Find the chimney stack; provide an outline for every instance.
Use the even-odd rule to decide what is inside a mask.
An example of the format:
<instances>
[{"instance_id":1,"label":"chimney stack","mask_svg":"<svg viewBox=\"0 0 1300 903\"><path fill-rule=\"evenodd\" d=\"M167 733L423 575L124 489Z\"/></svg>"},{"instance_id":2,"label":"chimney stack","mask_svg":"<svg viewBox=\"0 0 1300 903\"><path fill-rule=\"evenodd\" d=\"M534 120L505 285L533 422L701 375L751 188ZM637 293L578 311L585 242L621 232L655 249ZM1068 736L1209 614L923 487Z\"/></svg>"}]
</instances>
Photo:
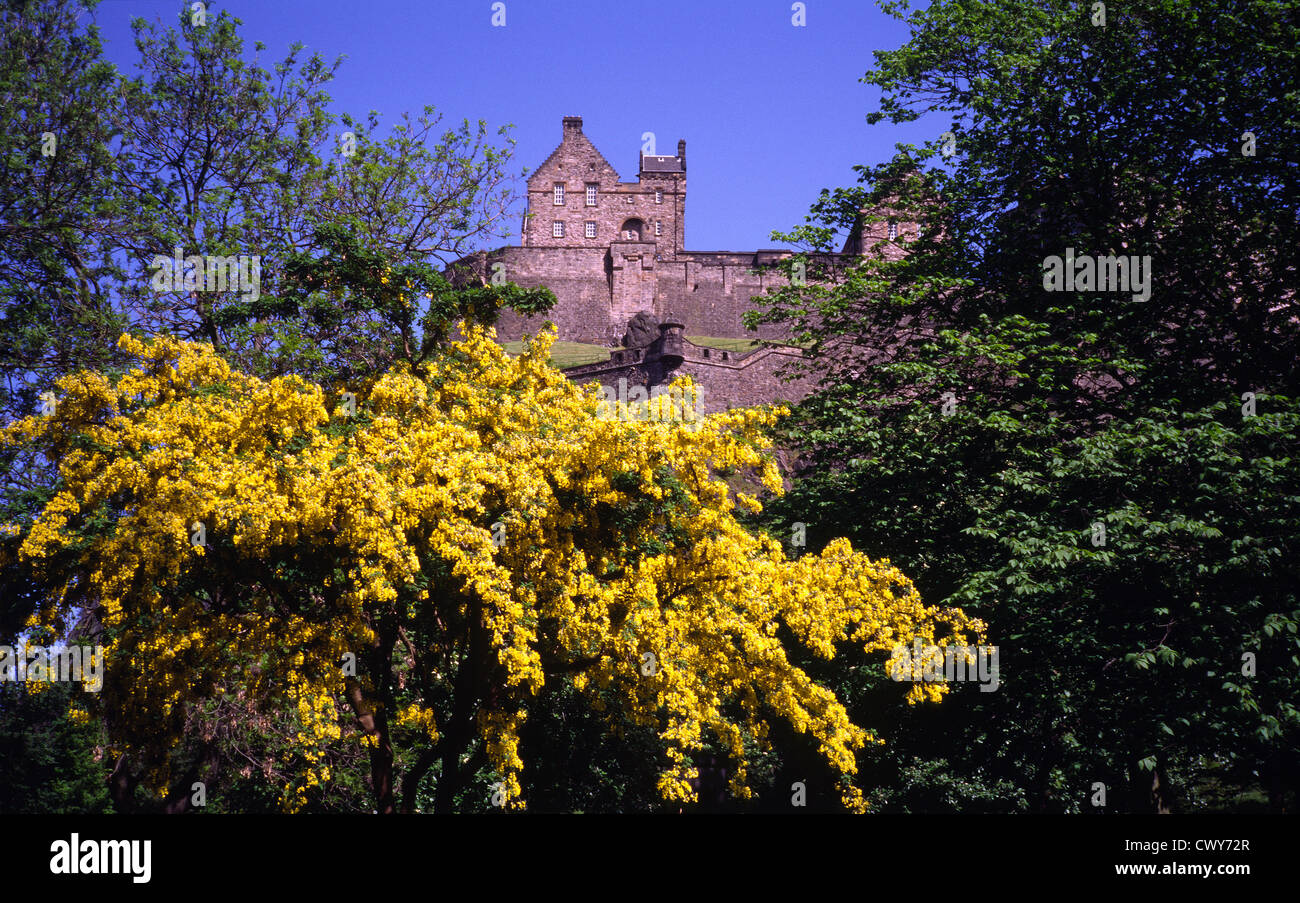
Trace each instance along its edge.
<instances>
[{"instance_id":1,"label":"chimney stack","mask_svg":"<svg viewBox=\"0 0 1300 903\"><path fill-rule=\"evenodd\" d=\"M578 135L582 134L582 125L583 119L579 116L566 116L562 118L563 133L563 137L566 138L571 134Z\"/></svg>"},{"instance_id":2,"label":"chimney stack","mask_svg":"<svg viewBox=\"0 0 1300 903\"><path fill-rule=\"evenodd\" d=\"M685 171L686 147L686 143L684 139L679 139L678 146L677 155L681 162L682 170Z\"/></svg>"}]
</instances>

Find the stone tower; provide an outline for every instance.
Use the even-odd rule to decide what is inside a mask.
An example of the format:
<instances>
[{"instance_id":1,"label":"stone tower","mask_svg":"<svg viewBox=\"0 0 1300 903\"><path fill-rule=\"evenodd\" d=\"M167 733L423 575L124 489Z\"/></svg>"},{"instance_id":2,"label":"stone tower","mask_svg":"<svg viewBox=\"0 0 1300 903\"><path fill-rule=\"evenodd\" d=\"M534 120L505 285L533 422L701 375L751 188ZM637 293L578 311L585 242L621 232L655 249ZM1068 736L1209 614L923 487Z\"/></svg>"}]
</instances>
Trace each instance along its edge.
<instances>
[{"instance_id":1,"label":"stone tower","mask_svg":"<svg viewBox=\"0 0 1300 903\"><path fill-rule=\"evenodd\" d=\"M685 140L678 141L678 154L669 156L641 154L637 181L621 182L617 172L582 131L582 117L567 116L562 119L562 141L527 180L528 205L523 224L521 246L526 247L573 248L606 248L613 241L650 242L663 258L673 258L684 249L684 230L686 183Z\"/></svg>"},{"instance_id":2,"label":"stone tower","mask_svg":"<svg viewBox=\"0 0 1300 903\"><path fill-rule=\"evenodd\" d=\"M792 254L789 250L704 251L685 248L686 141L678 141L676 155L640 154L636 181L625 182L583 132L582 117L565 116L559 144L527 180L527 203L520 243L472 254L447 267L449 279L483 285L500 278L524 287L545 286L556 294L557 304L542 317L503 311L495 329L504 343L535 333L548 320L555 324L559 340L610 349L606 359L565 369L571 380L653 387L663 385L677 375L690 375L707 395L705 410L801 398L816 381L808 373L789 383L780 377L788 364L803 360L803 349L789 343L785 324L762 324L753 332L743 322L756 296L789 283L783 268L774 266ZM824 264L847 265L861 255L900 256L917 236L916 215L890 204L860 214L841 252L819 255ZM758 338L778 344L737 350L731 340Z\"/></svg>"},{"instance_id":3,"label":"stone tower","mask_svg":"<svg viewBox=\"0 0 1300 903\"><path fill-rule=\"evenodd\" d=\"M527 180L527 205L519 244L478 252L449 266L449 275L483 284L498 277L522 286L545 286L555 293L558 304L543 317L527 318L507 310L498 321L497 335L506 342L538 330L546 319L555 322L561 340L618 348L630 322L637 314L649 314L661 323L683 324L683 335L715 339L758 338L782 342L787 336L782 324L762 324L755 334L744 327L743 320L755 297L788 282L782 269L772 267L792 253L784 249L691 251L685 247L686 145L679 141L674 155L640 153L636 179L622 182L617 171L584 133L581 116L562 117L561 140ZM905 212L890 209L861 216L839 257L869 253L902 254L905 243L915 237L915 228Z\"/></svg>"},{"instance_id":4,"label":"stone tower","mask_svg":"<svg viewBox=\"0 0 1300 903\"><path fill-rule=\"evenodd\" d=\"M524 219L521 244L524 248L599 250L607 252L607 275L610 293L609 322L622 325L638 313L655 311L657 262L675 259L684 247L685 195L685 141L679 141L677 156L641 154L637 181L621 182L616 171L583 133L581 116L563 117L561 143L528 179L528 204Z\"/></svg>"}]
</instances>

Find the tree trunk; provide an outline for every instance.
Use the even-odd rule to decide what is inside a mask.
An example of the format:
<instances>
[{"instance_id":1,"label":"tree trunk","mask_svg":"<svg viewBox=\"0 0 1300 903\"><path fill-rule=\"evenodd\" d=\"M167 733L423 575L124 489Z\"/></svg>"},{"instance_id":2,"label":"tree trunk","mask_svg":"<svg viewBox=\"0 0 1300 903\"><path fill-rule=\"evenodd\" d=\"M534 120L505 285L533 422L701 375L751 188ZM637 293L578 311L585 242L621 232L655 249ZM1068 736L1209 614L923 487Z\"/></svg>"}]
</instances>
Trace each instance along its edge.
<instances>
[{"instance_id":1,"label":"tree trunk","mask_svg":"<svg viewBox=\"0 0 1300 903\"><path fill-rule=\"evenodd\" d=\"M414 813L419 784L428 771L438 758L437 747L428 747L422 751L417 761L404 778L402 786L403 798L402 811L405 815Z\"/></svg>"},{"instance_id":2,"label":"tree trunk","mask_svg":"<svg viewBox=\"0 0 1300 903\"><path fill-rule=\"evenodd\" d=\"M1170 814L1173 810L1176 796L1173 786L1168 777L1162 757L1157 758L1156 766L1150 773L1144 772L1137 763L1137 757L1133 756L1129 770L1130 804L1129 811L1153 814Z\"/></svg>"},{"instance_id":3,"label":"tree trunk","mask_svg":"<svg viewBox=\"0 0 1300 903\"><path fill-rule=\"evenodd\" d=\"M394 755L385 711L381 708L375 712L375 722L377 741L370 751L370 757L372 782L376 803L376 813L381 814L396 814L394 787Z\"/></svg>"},{"instance_id":4,"label":"tree trunk","mask_svg":"<svg viewBox=\"0 0 1300 903\"><path fill-rule=\"evenodd\" d=\"M1150 791L1152 808L1156 814L1170 814L1173 809L1175 794L1174 788L1169 779L1161 758L1153 771Z\"/></svg>"},{"instance_id":5,"label":"tree trunk","mask_svg":"<svg viewBox=\"0 0 1300 903\"><path fill-rule=\"evenodd\" d=\"M187 771L179 785L168 795L164 803L164 813L169 814L183 814L193 809L193 784L198 781L203 774L214 775L221 760L214 744L205 743L200 755Z\"/></svg>"},{"instance_id":6,"label":"tree trunk","mask_svg":"<svg viewBox=\"0 0 1300 903\"><path fill-rule=\"evenodd\" d=\"M133 811L133 793L139 779L130 774L126 760L126 755L121 755L118 760L108 780L110 796L117 811L124 814Z\"/></svg>"},{"instance_id":7,"label":"tree trunk","mask_svg":"<svg viewBox=\"0 0 1300 903\"><path fill-rule=\"evenodd\" d=\"M461 789L465 774L471 773L471 769L462 767L460 759L474 735L474 715L482 678L480 663L484 661L488 646L486 635L480 626L481 602L476 598L468 605L467 650L456 677L451 717L439 746L441 769L435 793L435 812L440 814L450 812L457 792Z\"/></svg>"},{"instance_id":8,"label":"tree trunk","mask_svg":"<svg viewBox=\"0 0 1300 903\"><path fill-rule=\"evenodd\" d=\"M391 704L391 657L397 629L391 624L383 621L376 632L376 642L364 659L373 680L375 699L373 705L367 701L358 682L354 681L348 686L346 694L363 730L376 740L369 753L371 769L372 789L378 814L393 814L397 812L394 789L394 757L386 710Z\"/></svg>"}]
</instances>

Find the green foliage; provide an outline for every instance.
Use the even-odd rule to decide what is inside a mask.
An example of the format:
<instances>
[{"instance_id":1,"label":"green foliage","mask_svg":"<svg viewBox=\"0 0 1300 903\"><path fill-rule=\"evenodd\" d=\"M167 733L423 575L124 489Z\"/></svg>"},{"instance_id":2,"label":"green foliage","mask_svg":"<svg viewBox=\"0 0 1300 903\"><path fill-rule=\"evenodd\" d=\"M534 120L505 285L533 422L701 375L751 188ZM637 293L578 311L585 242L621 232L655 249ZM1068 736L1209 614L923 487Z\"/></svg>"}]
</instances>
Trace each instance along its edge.
<instances>
[{"instance_id":1,"label":"green foliage","mask_svg":"<svg viewBox=\"0 0 1300 903\"><path fill-rule=\"evenodd\" d=\"M113 97L116 70L100 58L101 46L97 31L85 25L87 11L74 0L54 0L43 3L9 4L0 9L0 416L7 420L34 412L37 396L74 363L103 368L113 362L112 344L125 322L106 297L117 270L109 252L130 230L130 207L115 180L112 151L116 118ZM17 463L7 456L0 464L8 482Z\"/></svg>"},{"instance_id":2,"label":"green foliage","mask_svg":"<svg viewBox=\"0 0 1300 903\"><path fill-rule=\"evenodd\" d=\"M194 26L187 7L171 28L141 19L132 22L139 62L134 77L124 77L102 59L99 37L76 0L6 3L0 11L0 206L0 404L6 421L34 412L38 395L60 376L83 368L114 373L117 337L129 328L209 342L236 366L267 376L293 372L325 381L376 375L398 358L420 366L438 351L456 320L492 323L503 305L533 314L553 304L550 292L507 286L451 287L435 268L499 232L510 201L512 142L505 127L492 133L483 122L442 129L432 107L377 136L378 117L334 119L325 90L339 67L294 45L272 66L260 65L261 44L246 51L237 20L209 5L206 25ZM164 797L147 797L130 784L140 762L117 762L116 805L123 810L183 811L188 777L209 776L223 788L209 797L209 811L262 811L282 790L291 722L266 724L230 700L191 715L184 748L175 752L179 778ZM150 283L155 256L171 259L177 246L188 255L260 257L260 291L155 291ZM56 479L43 457L17 448L4 453L0 523L24 523L48 502ZM0 564L0 638L12 639L46 597L29 568L7 557ZM325 757L335 779L308 802L308 809L368 810L363 765L337 749ZM44 132L54 133L55 153L44 156ZM24 707L13 718L36 718L36 710Z\"/></svg>"},{"instance_id":3,"label":"green foliage","mask_svg":"<svg viewBox=\"0 0 1300 903\"><path fill-rule=\"evenodd\" d=\"M74 695L84 691L67 683L42 685L39 693L23 684L4 682L0 684L0 814L41 813L94 814L108 811L109 798L104 778L108 770L97 760L102 753L101 730L97 724L79 722L69 717L69 706Z\"/></svg>"},{"instance_id":4,"label":"green foliage","mask_svg":"<svg viewBox=\"0 0 1300 903\"><path fill-rule=\"evenodd\" d=\"M1209 8L1158 0L1112 8L1106 28L1092 26L1086 7L1058 2L1008 5L954 0L913 12L892 4L914 29L906 47L882 53L864 80L883 89L878 121L902 122L930 113L958 137L951 166L933 167L939 142L862 171L864 187L821 194L805 225L784 237L802 241L810 271L867 202L913 211L926 228L901 261L874 254L818 284L773 291L752 321L785 323L809 342L830 374L790 421L787 441L808 451L793 491L770 507L772 532L788 537L790 522L807 522L810 549L839 534L912 573L928 602L962 606L986 619L1001 650L1002 687L992 694L966 693L941 711L905 715L891 792L902 808L957 805L1087 812L1091 783L1107 783L1112 810L1205 805L1194 793L1171 797L1170 785L1197 786L1210 766L1263 781L1275 808L1286 798L1286 769L1300 747L1296 697L1300 483L1295 465L1300 388L1296 370L1300 185L1288 150L1300 137L1300 96L1294 83L1300 33L1294 4L1232 2ZM1150 254L1154 276L1150 301L1134 303L1127 294L1044 291L1041 264L1071 246L1079 254ZM1242 131L1260 135L1257 157L1242 156ZM1244 392L1256 393L1256 417L1242 409ZM1248 651L1258 659L1254 677L1241 673ZM1093 545L1094 522L1105 526L1105 544ZM909 770L906 762L950 762Z\"/></svg>"},{"instance_id":5,"label":"green foliage","mask_svg":"<svg viewBox=\"0 0 1300 903\"><path fill-rule=\"evenodd\" d=\"M313 233L319 254L290 253L285 260L285 285L280 297L229 304L216 319L221 326L240 326L273 318L293 325L307 340L302 347L311 351L299 356L295 370L329 382L353 380L384 370L400 359L419 369L444 346L456 322L494 325L503 306L528 314L543 313L555 304L554 295L547 289L525 289L512 284L455 287L424 260L393 259L384 251L361 245L353 225L322 225Z\"/></svg>"},{"instance_id":6,"label":"green foliage","mask_svg":"<svg viewBox=\"0 0 1300 903\"><path fill-rule=\"evenodd\" d=\"M205 25L195 25L187 8L178 14L178 29L137 18L131 23L139 56L139 75L121 82L123 129L119 163L144 236L123 246L132 267L119 292L138 328L205 341L236 356L275 342L275 334L264 329L233 333L221 329L217 314L237 297L237 292L153 291L150 285L150 265L157 254L170 259L178 246L182 255L259 256L262 276L260 294L275 296L283 256L306 245L331 175L318 155L330 141L332 125L325 88L342 61L327 64L318 54L300 61L301 44L293 44L273 72L246 58L238 20L209 8Z\"/></svg>"}]
</instances>

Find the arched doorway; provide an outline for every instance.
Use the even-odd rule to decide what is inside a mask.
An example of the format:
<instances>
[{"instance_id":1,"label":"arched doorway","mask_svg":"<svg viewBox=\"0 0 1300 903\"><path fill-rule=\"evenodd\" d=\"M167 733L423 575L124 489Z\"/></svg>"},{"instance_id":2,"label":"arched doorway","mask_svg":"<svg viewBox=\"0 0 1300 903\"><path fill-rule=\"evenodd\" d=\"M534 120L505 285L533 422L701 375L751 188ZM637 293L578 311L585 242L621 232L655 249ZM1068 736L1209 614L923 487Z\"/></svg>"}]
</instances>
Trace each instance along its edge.
<instances>
[{"instance_id":1,"label":"arched doorway","mask_svg":"<svg viewBox=\"0 0 1300 903\"><path fill-rule=\"evenodd\" d=\"M632 218L625 221L620 230L620 236L623 240L640 241L644 228L644 224L639 218Z\"/></svg>"}]
</instances>

